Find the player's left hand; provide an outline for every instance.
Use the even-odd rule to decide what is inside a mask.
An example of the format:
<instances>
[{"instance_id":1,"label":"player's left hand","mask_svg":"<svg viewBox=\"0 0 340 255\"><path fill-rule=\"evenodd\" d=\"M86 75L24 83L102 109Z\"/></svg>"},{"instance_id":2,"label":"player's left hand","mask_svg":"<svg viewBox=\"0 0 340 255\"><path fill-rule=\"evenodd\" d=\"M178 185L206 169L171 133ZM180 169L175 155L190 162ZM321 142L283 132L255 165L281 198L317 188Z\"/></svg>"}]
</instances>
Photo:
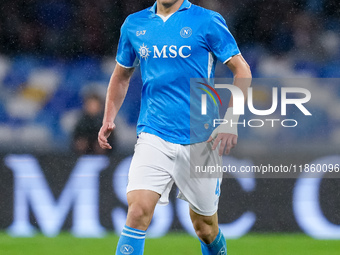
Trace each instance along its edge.
<instances>
[{"instance_id":1,"label":"player's left hand","mask_svg":"<svg viewBox=\"0 0 340 255\"><path fill-rule=\"evenodd\" d=\"M238 123L239 115L233 113L233 107L228 107L227 111L224 117L224 119L229 121L230 119L229 125L225 124L222 124L215 128L207 141L209 143L213 141L212 150L215 150L220 143L219 151L219 155L222 156L225 151L226 156L230 153L231 149L235 147L237 145L238 133L237 125L236 124Z\"/></svg>"},{"instance_id":2,"label":"player's left hand","mask_svg":"<svg viewBox=\"0 0 340 255\"><path fill-rule=\"evenodd\" d=\"M110 122L104 122L98 134L98 142L99 144L102 149L112 149L112 147L108 142L108 138L111 134L112 132L115 128L116 127L114 123Z\"/></svg>"},{"instance_id":3,"label":"player's left hand","mask_svg":"<svg viewBox=\"0 0 340 255\"><path fill-rule=\"evenodd\" d=\"M214 141L212 146L212 150L215 150L220 142L219 153L219 155L222 156L224 151L227 156L230 153L231 149L235 147L237 144L237 142L238 136L233 134L225 133L218 133ZM210 142L214 140L213 136L210 136L207 142Z\"/></svg>"}]
</instances>

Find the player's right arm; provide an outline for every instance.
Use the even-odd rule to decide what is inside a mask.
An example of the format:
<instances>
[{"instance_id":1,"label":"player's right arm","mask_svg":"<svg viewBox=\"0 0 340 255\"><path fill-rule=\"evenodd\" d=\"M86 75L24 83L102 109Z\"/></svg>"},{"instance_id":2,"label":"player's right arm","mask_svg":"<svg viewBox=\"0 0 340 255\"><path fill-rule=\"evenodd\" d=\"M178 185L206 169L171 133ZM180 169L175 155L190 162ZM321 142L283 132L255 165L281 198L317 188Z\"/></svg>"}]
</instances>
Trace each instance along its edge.
<instances>
[{"instance_id":1,"label":"player's right arm","mask_svg":"<svg viewBox=\"0 0 340 255\"><path fill-rule=\"evenodd\" d=\"M111 145L109 144L107 139L115 128L114 121L123 102L125 98L128 88L130 80L134 70L134 68L127 68L120 66L122 65L117 64L111 77L107 91L106 97L105 108L102 126L98 134L98 141L101 148L106 149L112 149Z\"/></svg>"}]
</instances>

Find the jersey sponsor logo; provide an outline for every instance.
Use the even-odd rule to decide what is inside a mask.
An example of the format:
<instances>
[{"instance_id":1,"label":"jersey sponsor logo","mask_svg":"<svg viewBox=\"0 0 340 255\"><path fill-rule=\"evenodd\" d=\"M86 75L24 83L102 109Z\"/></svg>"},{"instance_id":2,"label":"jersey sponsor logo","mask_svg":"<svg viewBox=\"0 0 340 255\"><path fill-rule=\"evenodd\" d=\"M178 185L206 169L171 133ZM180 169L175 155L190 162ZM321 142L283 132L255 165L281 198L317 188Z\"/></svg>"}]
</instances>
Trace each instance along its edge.
<instances>
[{"instance_id":1,"label":"jersey sponsor logo","mask_svg":"<svg viewBox=\"0 0 340 255\"><path fill-rule=\"evenodd\" d=\"M128 254L134 253L133 252L134 250L132 246L125 244L121 246L120 251L121 253L129 255Z\"/></svg>"},{"instance_id":2,"label":"jersey sponsor logo","mask_svg":"<svg viewBox=\"0 0 340 255\"><path fill-rule=\"evenodd\" d=\"M149 51L149 47L148 49L147 45L144 45L144 42L142 46L140 46L139 51L140 57L146 59L150 56L151 51Z\"/></svg>"},{"instance_id":3,"label":"jersey sponsor logo","mask_svg":"<svg viewBox=\"0 0 340 255\"><path fill-rule=\"evenodd\" d=\"M192 34L192 29L189 27L185 27L181 29L180 33L181 37L185 38L189 38Z\"/></svg>"},{"instance_id":4,"label":"jersey sponsor logo","mask_svg":"<svg viewBox=\"0 0 340 255\"><path fill-rule=\"evenodd\" d=\"M136 31L136 36L146 35L144 34L146 34L146 30L141 30L143 31Z\"/></svg>"},{"instance_id":5,"label":"jersey sponsor logo","mask_svg":"<svg viewBox=\"0 0 340 255\"><path fill-rule=\"evenodd\" d=\"M173 58L180 57L185 59L191 56L191 46L185 45L178 47L175 45L164 45L160 50L155 44L153 47L153 58ZM145 60L149 57L151 52L147 46L143 42L143 44L139 49L139 53L140 57L145 59Z\"/></svg>"},{"instance_id":6,"label":"jersey sponsor logo","mask_svg":"<svg viewBox=\"0 0 340 255\"><path fill-rule=\"evenodd\" d=\"M170 45L172 46L164 45L160 50L155 44L153 47L154 51L153 58L175 58L179 56L179 57L183 58L187 58L191 56L191 46L184 45L179 47L178 47L175 45Z\"/></svg>"}]
</instances>

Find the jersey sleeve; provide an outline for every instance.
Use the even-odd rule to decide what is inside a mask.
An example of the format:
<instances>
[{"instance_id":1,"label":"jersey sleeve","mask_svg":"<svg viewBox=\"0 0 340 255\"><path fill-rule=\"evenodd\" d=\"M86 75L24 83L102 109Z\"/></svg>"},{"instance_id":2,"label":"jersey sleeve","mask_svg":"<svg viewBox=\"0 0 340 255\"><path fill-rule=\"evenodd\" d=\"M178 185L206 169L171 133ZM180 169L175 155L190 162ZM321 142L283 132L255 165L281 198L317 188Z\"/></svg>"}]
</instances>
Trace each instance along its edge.
<instances>
[{"instance_id":1,"label":"jersey sleeve","mask_svg":"<svg viewBox=\"0 0 340 255\"><path fill-rule=\"evenodd\" d=\"M132 45L128 36L128 26L127 24L128 20L127 18L121 28L121 32L118 47L116 58L117 63L122 66L126 68L132 68L138 66L139 62L139 60L136 55L136 53Z\"/></svg>"},{"instance_id":2,"label":"jersey sleeve","mask_svg":"<svg viewBox=\"0 0 340 255\"><path fill-rule=\"evenodd\" d=\"M241 54L234 38L230 32L223 17L217 13L212 16L212 17L207 28L206 37L206 41L210 49L214 54L222 63L226 63L232 57L235 55Z\"/></svg>"}]
</instances>

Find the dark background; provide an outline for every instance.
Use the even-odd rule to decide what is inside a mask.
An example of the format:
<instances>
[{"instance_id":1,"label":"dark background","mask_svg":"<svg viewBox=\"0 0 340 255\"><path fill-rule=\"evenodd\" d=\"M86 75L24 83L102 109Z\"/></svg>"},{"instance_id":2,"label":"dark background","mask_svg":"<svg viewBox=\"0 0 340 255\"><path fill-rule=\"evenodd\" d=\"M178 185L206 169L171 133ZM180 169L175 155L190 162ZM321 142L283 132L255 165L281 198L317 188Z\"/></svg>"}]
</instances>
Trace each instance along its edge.
<instances>
[{"instance_id":1,"label":"dark background","mask_svg":"<svg viewBox=\"0 0 340 255\"><path fill-rule=\"evenodd\" d=\"M232 222L241 216L245 211L253 211L256 215L256 221L251 231L258 232L300 232L302 231L296 222L292 207L293 199L293 190L297 180L295 179L259 178L255 180L256 184L254 191L250 192L243 191L238 182L233 178L224 178L222 183L220 204L219 211L219 219L220 223L228 223ZM42 170L56 201L61 193L78 158L74 155L36 155ZM128 208L120 202L112 187L112 179L116 166L128 155L117 155L109 160L112 162L108 168L101 171L99 188L100 192L99 202L100 218L101 225L108 230L113 230L111 215L111 211L117 207ZM12 171L4 165L4 156L0 156L0 229L4 230L9 227L13 220L13 204L14 200L13 193L14 189ZM340 195L339 191L340 185L339 179L332 179L326 178L321 181L319 199L323 214L328 220L334 224L340 224L340 204L338 203ZM277 164L283 160L289 160L289 155L276 157L252 156L249 155L244 157L253 161L256 166L260 162L264 164ZM313 159L325 156L321 154L304 156L298 160L291 161L296 163L311 162ZM72 211L71 209L62 229L69 230L72 224ZM172 230L183 230L176 216L172 225ZM170 200L174 202L176 198L176 187L174 187L170 195ZM39 228L31 211L31 224ZM175 215L175 203L173 203L174 214Z\"/></svg>"}]
</instances>

